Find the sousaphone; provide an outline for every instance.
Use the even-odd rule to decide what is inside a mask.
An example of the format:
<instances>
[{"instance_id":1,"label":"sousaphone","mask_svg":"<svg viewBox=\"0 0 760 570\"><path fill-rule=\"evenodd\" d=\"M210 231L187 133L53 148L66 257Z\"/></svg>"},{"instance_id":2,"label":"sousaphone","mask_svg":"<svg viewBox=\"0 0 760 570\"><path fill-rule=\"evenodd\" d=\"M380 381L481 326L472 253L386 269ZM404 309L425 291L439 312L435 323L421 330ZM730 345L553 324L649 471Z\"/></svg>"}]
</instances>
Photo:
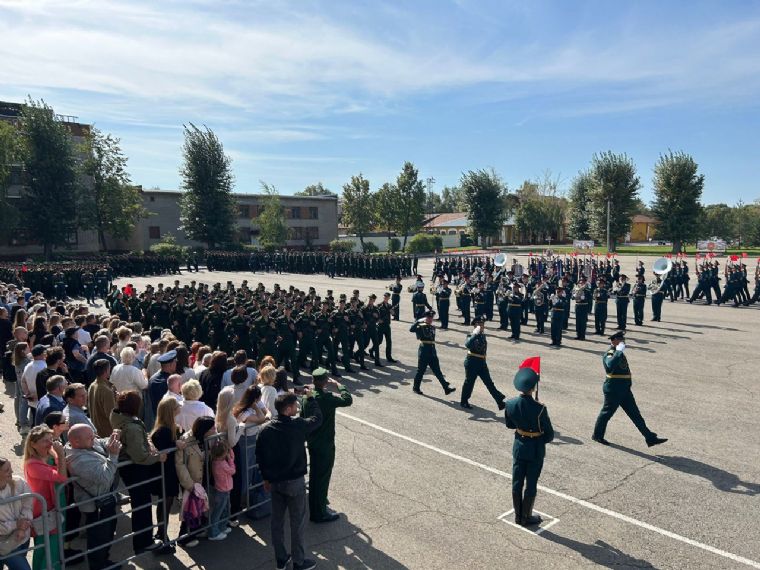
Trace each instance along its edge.
<instances>
[{"instance_id":1,"label":"sousaphone","mask_svg":"<svg viewBox=\"0 0 760 570\"><path fill-rule=\"evenodd\" d=\"M672 260L668 258L662 257L654 262L652 269L653 273L657 275L665 275L669 273L672 268Z\"/></svg>"}]
</instances>

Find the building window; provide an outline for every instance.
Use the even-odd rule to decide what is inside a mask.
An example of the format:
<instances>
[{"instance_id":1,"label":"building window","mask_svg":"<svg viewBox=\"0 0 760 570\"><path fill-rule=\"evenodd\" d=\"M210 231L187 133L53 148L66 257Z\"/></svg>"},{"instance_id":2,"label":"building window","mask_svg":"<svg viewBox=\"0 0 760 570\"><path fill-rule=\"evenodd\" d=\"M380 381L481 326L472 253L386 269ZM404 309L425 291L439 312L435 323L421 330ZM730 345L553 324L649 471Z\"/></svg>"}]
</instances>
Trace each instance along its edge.
<instances>
[{"instance_id":1,"label":"building window","mask_svg":"<svg viewBox=\"0 0 760 570\"><path fill-rule=\"evenodd\" d=\"M319 239L319 228L320 227L316 226L305 227L306 234L305 239L307 239L314 240Z\"/></svg>"},{"instance_id":2,"label":"building window","mask_svg":"<svg viewBox=\"0 0 760 570\"><path fill-rule=\"evenodd\" d=\"M238 205L238 216L242 218L250 218L250 209L251 209L249 205Z\"/></svg>"},{"instance_id":3,"label":"building window","mask_svg":"<svg viewBox=\"0 0 760 570\"><path fill-rule=\"evenodd\" d=\"M149 238L152 239L159 239L161 238L160 227L158 226L149 226Z\"/></svg>"},{"instance_id":4,"label":"building window","mask_svg":"<svg viewBox=\"0 0 760 570\"><path fill-rule=\"evenodd\" d=\"M149 197L150 202L155 202L155 196L150 196L150 199Z\"/></svg>"},{"instance_id":5,"label":"building window","mask_svg":"<svg viewBox=\"0 0 760 570\"><path fill-rule=\"evenodd\" d=\"M319 210L318 207L309 207L308 210L308 219L314 220L318 219L318 214Z\"/></svg>"},{"instance_id":6,"label":"building window","mask_svg":"<svg viewBox=\"0 0 760 570\"><path fill-rule=\"evenodd\" d=\"M290 207L291 213L291 219L300 219L302 218L301 213L301 208L299 207L292 207L291 209Z\"/></svg>"}]
</instances>

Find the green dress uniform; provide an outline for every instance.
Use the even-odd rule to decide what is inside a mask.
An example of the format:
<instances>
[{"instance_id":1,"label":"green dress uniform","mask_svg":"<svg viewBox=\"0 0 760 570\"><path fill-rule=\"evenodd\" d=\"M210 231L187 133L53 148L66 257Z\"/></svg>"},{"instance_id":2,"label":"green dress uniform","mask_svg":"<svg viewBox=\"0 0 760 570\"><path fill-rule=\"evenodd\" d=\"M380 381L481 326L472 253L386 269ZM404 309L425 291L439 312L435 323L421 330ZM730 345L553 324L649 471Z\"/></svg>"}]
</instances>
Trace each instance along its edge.
<instances>
[{"instance_id":1,"label":"green dress uniform","mask_svg":"<svg viewBox=\"0 0 760 570\"><path fill-rule=\"evenodd\" d=\"M522 310L524 297L522 293L518 291L514 291L509 302L508 314L509 316L509 321L512 332L511 336L509 338L516 340L520 339L522 319Z\"/></svg>"},{"instance_id":2,"label":"green dress uniform","mask_svg":"<svg viewBox=\"0 0 760 570\"><path fill-rule=\"evenodd\" d=\"M431 308L426 295L423 291L421 287L418 287L417 291L413 294L412 299L413 308L414 312L414 320L419 319L423 317L427 308L429 311Z\"/></svg>"},{"instance_id":3,"label":"green dress uniform","mask_svg":"<svg viewBox=\"0 0 760 570\"><path fill-rule=\"evenodd\" d=\"M666 439L658 438L657 434L649 430L640 412L632 392L632 375L623 349L619 347L611 346L603 356L603 363L606 374L606 378L603 385L604 403L597 419L592 438L593 440L608 445L604 437L608 423L619 407L622 407L625 412L643 436L650 447L666 441ZM617 333L609 339L614 340L623 340L623 333Z\"/></svg>"},{"instance_id":4,"label":"green dress uniform","mask_svg":"<svg viewBox=\"0 0 760 570\"><path fill-rule=\"evenodd\" d=\"M609 300L609 290L605 287L599 286L594 292L594 308L595 330L595 334L600 335L604 335L608 313L607 305Z\"/></svg>"},{"instance_id":5,"label":"green dress uniform","mask_svg":"<svg viewBox=\"0 0 760 570\"><path fill-rule=\"evenodd\" d=\"M487 348L487 341L486 336L482 329L478 329L479 332L468 335L465 342L465 346L468 351L464 361L465 375L465 381L462 390L460 405L464 408L468 409L472 407L469 403L476 379L480 377L500 410L504 409L504 401L505 397L495 386L491 377L486 358ZM477 327L482 321L472 323Z\"/></svg>"},{"instance_id":6,"label":"green dress uniform","mask_svg":"<svg viewBox=\"0 0 760 570\"><path fill-rule=\"evenodd\" d=\"M627 323L627 313L631 288L630 284L626 282L620 286L617 292L616 301L617 322L619 330L625 330Z\"/></svg>"},{"instance_id":7,"label":"green dress uniform","mask_svg":"<svg viewBox=\"0 0 760 570\"><path fill-rule=\"evenodd\" d=\"M644 317L644 310L647 288L643 280L634 285L633 290L633 311L635 324L640 326L643 325Z\"/></svg>"},{"instance_id":8,"label":"green dress uniform","mask_svg":"<svg viewBox=\"0 0 760 570\"><path fill-rule=\"evenodd\" d=\"M515 511L515 523L526 526L540 524L541 518L531 515L537 492L537 486L544 462L546 444L553 440L554 432L546 406L536 401L530 393L540 378L531 368L520 368L514 380L514 385L523 394L507 401L505 412L506 428L516 430L513 444L512 487L513 506Z\"/></svg>"},{"instance_id":9,"label":"green dress uniform","mask_svg":"<svg viewBox=\"0 0 760 570\"><path fill-rule=\"evenodd\" d=\"M378 338L380 344L385 343L385 356L387 361L392 363L396 362L392 355L391 319L393 311L393 307L388 301L388 295L386 292L383 302L378 305L378 312L380 316L377 324L378 330Z\"/></svg>"},{"instance_id":10,"label":"green dress uniform","mask_svg":"<svg viewBox=\"0 0 760 570\"><path fill-rule=\"evenodd\" d=\"M551 341L552 339L551 345L556 346L560 346L562 341L562 336L565 306L565 300L558 294L550 299L551 313L551 322L550 327Z\"/></svg>"},{"instance_id":11,"label":"green dress uniform","mask_svg":"<svg viewBox=\"0 0 760 570\"><path fill-rule=\"evenodd\" d=\"M400 294L403 290L403 287L400 282L398 282L391 285L390 290L392 294L391 298L391 302L393 309L393 320L399 320L400 304Z\"/></svg>"},{"instance_id":12,"label":"green dress uniform","mask_svg":"<svg viewBox=\"0 0 760 570\"><path fill-rule=\"evenodd\" d=\"M575 303L575 315L576 319L575 323L576 331L576 338L579 340L585 340L588 321L589 307L591 300L591 293L587 286L579 285L580 289L580 297Z\"/></svg>"},{"instance_id":13,"label":"green dress uniform","mask_svg":"<svg viewBox=\"0 0 760 570\"><path fill-rule=\"evenodd\" d=\"M651 303L653 315L652 320L658 322L661 320L662 307L665 296L664 287L665 289L664 283L659 276L657 278L657 289L652 292Z\"/></svg>"},{"instance_id":14,"label":"green dress uniform","mask_svg":"<svg viewBox=\"0 0 760 570\"><path fill-rule=\"evenodd\" d=\"M440 315L441 329L444 330L448 329L450 305L450 299L452 292L447 283L440 290L438 294L438 303Z\"/></svg>"},{"instance_id":15,"label":"green dress uniform","mask_svg":"<svg viewBox=\"0 0 760 570\"><path fill-rule=\"evenodd\" d=\"M435 345L435 327L423 320L412 324L409 331L415 333L420 343L418 350L418 358L417 371L414 380L413 389L415 393L422 394L421 389L422 378L429 365L447 395L456 390L446 380L441 371ZM433 311L428 311L428 315L432 316Z\"/></svg>"},{"instance_id":16,"label":"green dress uniform","mask_svg":"<svg viewBox=\"0 0 760 570\"><path fill-rule=\"evenodd\" d=\"M351 395L345 387L341 385L337 396L318 387L314 388L314 398L322 412L323 420L319 428L311 433L308 438L308 447L310 464L309 471L309 500L310 520L314 522L322 522L330 516L327 509L328 501L328 491L335 458L335 412L337 408L351 406L353 401ZM314 376L326 375L328 370L318 369L314 371ZM307 409L304 404L301 409Z\"/></svg>"}]
</instances>

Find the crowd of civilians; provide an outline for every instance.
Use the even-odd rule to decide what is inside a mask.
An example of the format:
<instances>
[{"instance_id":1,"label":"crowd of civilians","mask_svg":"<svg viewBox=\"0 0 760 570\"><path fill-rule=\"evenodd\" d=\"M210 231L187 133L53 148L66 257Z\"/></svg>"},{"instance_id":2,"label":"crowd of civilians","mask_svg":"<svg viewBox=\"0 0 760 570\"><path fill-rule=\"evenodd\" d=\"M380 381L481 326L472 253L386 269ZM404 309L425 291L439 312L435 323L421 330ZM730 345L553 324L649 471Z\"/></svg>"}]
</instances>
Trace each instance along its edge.
<instances>
[{"instance_id":1,"label":"crowd of civilians","mask_svg":"<svg viewBox=\"0 0 760 570\"><path fill-rule=\"evenodd\" d=\"M128 505L133 554L171 555L177 546L195 548L200 540L221 541L239 524L239 513L254 520L271 515L271 528L277 568L311 569L317 564L305 556L304 539L306 508L307 442L310 456L309 517L315 523L335 521L340 516L328 507L327 495L334 459L335 408L351 405L350 393L320 368L314 371L314 388L289 389L287 372L269 355L254 363L242 349L231 356L196 342L188 348L166 328L157 339L144 335L140 323L127 323L114 316L91 314L88 307L46 300L40 295L0 283L0 352L4 381L15 384L14 413L23 445L23 478L14 474L9 460L0 456L0 564L14 570L29 570L28 553L32 548L32 569L46 569L47 559L43 529L49 530L49 554L53 568L87 562L91 570L120 566L109 558L120 512ZM179 505L180 535L169 537L167 516ZM85 527L86 553L74 548L72 543ZM291 544L288 550L284 538L286 512L290 518ZM334 383L339 394L328 391L327 383ZM31 491L43 497L44 503L28 495Z\"/></svg>"}]
</instances>

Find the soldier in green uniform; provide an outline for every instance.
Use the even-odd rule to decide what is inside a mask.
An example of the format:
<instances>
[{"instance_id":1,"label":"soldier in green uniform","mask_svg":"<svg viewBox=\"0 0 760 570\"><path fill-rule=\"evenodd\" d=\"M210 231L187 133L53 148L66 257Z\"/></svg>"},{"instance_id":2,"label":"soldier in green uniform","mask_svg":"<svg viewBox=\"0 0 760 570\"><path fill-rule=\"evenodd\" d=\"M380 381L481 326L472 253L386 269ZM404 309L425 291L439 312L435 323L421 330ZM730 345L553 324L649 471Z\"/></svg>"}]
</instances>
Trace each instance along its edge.
<instances>
[{"instance_id":1,"label":"soldier in green uniform","mask_svg":"<svg viewBox=\"0 0 760 570\"><path fill-rule=\"evenodd\" d=\"M588 321L589 308L589 304L591 300L591 292L587 285L586 278L581 275L578 285L579 290L576 294L575 305L575 314L576 320L575 324L576 330L576 340L585 340Z\"/></svg>"},{"instance_id":2,"label":"soldier in green uniform","mask_svg":"<svg viewBox=\"0 0 760 570\"><path fill-rule=\"evenodd\" d=\"M123 300L123 295L120 291L116 293L115 299L111 305L110 310L111 314L119 316L120 319L124 321L129 321L129 313L126 305Z\"/></svg>"},{"instance_id":3,"label":"soldier in green uniform","mask_svg":"<svg viewBox=\"0 0 760 570\"><path fill-rule=\"evenodd\" d=\"M474 328L471 334L466 337L465 346L468 351L464 361L465 375L465 380L462 390L460 404L462 408L469 409L473 408L469 403L469 399L472 393L476 379L480 377L500 410L504 409L504 401L505 397L495 386L491 377L486 360L487 346L487 341L485 333L485 321L483 317L476 317L473 321Z\"/></svg>"},{"instance_id":4,"label":"soldier in green uniform","mask_svg":"<svg viewBox=\"0 0 760 570\"><path fill-rule=\"evenodd\" d=\"M441 330L447 330L449 321L450 299L452 292L449 286L448 280L444 279L438 293L438 305L440 314Z\"/></svg>"},{"instance_id":5,"label":"soldier in green uniform","mask_svg":"<svg viewBox=\"0 0 760 570\"><path fill-rule=\"evenodd\" d=\"M426 309L431 310L433 309L430 305L424 292L424 284L421 280L416 283L416 291L412 297L413 311L414 319L418 320L424 317Z\"/></svg>"},{"instance_id":6,"label":"soldier in green uniform","mask_svg":"<svg viewBox=\"0 0 760 570\"><path fill-rule=\"evenodd\" d=\"M188 307L185 303L184 295L180 293L176 297L176 301L170 311L170 316L172 324L172 330L175 336L184 342L189 346L191 343L192 337L188 328L188 319L190 312Z\"/></svg>"},{"instance_id":7,"label":"soldier in green uniform","mask_svg":"<svg viewBox=\"0 0 760 570\"><path fill-rule=\"evenodd\" d=\"M417 371L414 380L413 391L417 394L422 395L421 386L422 378L429 365L447 395L453 392L457 389L451 386L446 380L441 371L435 345L435 328L433 325L433 318L436 313L432 310L428 310L424 317L414 322L410 328L410 332L414 332L420 342L418 350L418 360Z\"/></svg>"},{"instance_id":8,"label":"soldier in green uniform","mask_svg":"<svg viewBox=\"0 0 760 570\"><path fill-rule=\"evenodd\" d=\"M561 286L557 286L555 294L551 296L549 301L551 314L550 334L551 334L551 346L561 346L565 306L564 295L564 288Z\"/></svg>"},{"instance_id":9,"label":"soldier in green uniform","mask_svg":"<svg viewBox=\"0 0 760 570\"><path fill-rule=\"evenodd\" d=\"M509 303L508 312L510 325L512 332L510 339L516 340L520 339L522 319L523 297L519 283L515 282L513 285L513 291Z\"/></svg>"},{"instance_id":10,"label":"soldier in green uniform","mask_svg":"<svg viewBox=\"0 0 760 570\"><path fill-rule=\"evenodd\" d=\"M553 440L554 432L546 407L532 397L540 379L540 357L533 357L524 361L514 378L514 386L522 394L507 401L505 413L506 427L516 431L513 445L512 496L516 523L523 526L533 526L541 523L541 517L532 515L537 491L537 484L543 467L546 444Z\"/></svg>"},{"instance_id":11,"label":"soldier in green uniform","mask_svg":"<svg viewBox=\"0 0 760 570\"><path fill-rule=\"evenodd\" d=\"M595 335L604 335L608 313L607 305L609 300L609 292L606 286L606 282L604 277L599 277L597 287L594 292L594 298L595 302L594 306L595 328Z\"/></svg>"},{"instance_id":12,"label":"soldier in green uniform","mask_svg":"<svg viewBox=\"0 0 760 570\"><path fill-rule=\"evenodd\" d=\"M603 356L603 363L606 373L606 377L603 387L604 403L597 419L593 434L592 439L604 445L609 445L608 441L604 438L607 424L620 406L644 437L649 447L664 443L668 439L659 437L647 427L637 405L631 389L632 385L631 372L625 354L624 332L620 331L610 337L611 346Z\"/></svg>"},{"instance_id":13,"label":"soldier in green uniform","mask_svg":"<svg viewBox=\"0 0 760 570\"><path fill-rule=\"evenodd\" d=\"M652 321L659 322L661 319L662 307L665 296L665 290L667 281L663 281L660 275L656 275L655 288L652 293L651 304L653 315Z\"/></svg>"},{"instance_id":14,"label":"soldier in green uniform","mask_svg":"<svg viewBox=\"0 0 760 570\"><path fill-rule=\"evenodd\" d=\"M292 315L292 305L285 305L283 308L283 314L279 317L277 325L279 345L278 344L279 352L277 358L278 364L284 365L293 375L293 381L296 385L300 384L300 372L298 364L298 359L296 351L296 323Z\"/></svg>"},{"instance_id":15,"label":"soldier in green uniform","mask_svg":"<svg viewBox=\"0 0 760 570\"><path fill-rule=\"evenodd\" d=\"M637 282L634 286L632 291L633 297L633 311L635 324L639 326L643 325L644 319L644 310L647 288L644 282L644 276L640 274L637 278Z\"/></svg>"},{"instance_id":16,"label":"soldier in green uniform","mask_svg":"<svg viewBox=\"0 0 760 570\"><path fill-rule=\"evenodd\" d=\"M88 270L83 273L82 277L82 281L85 297L89 305L90 304L94 304L95 300L95 279L93 273Z\"/></svg>"},{"instance_id":17,"label":"soldier in green uniform","mask_svg":"<svg viewBox=\"0 0 760 570\"><path fill-rule=\"evenodd\" d=\"M313 373L314 387L314 399L319 406L323 419L322 423L319 428L312 432L307 438L310 464L309 471L309 499L310 521L317 523L333 522L338 519L339 515L328 507L328 491L335 458L335 409L352 405L352 396L344 386L335 380L328 379L328 370L318 367ZM339 395L326 391L328 382L334 384L338 390ZM305 401L302 410L306 409Z\"/></svg>"},{"instance_id":18,"label":"soldier in green uniform","mask_svg":"<svg viewBox=\"0 0 760 570\"><path fill-rule=\"evenodd\" d=\"M313 362L320 366L323 352L327 349L327 364L330 368L332 374L340 378L336 365L336 358L331 336L334 327L333 320L333 316L330 310L330 302L325 299L322 303L321 310L316 316L315 320L317 325L316 334L316 338Z\"/></svg>"},{"instance_id":19,"label":"soldier in green uniform","mask_svg":"<svg viewBox=\"0 0 760 570\"><path fill-rule=\"evenodd\" d=\"M299 316L296 324L297 328L298 346L299 351L298 356L298 360L299 368L306 366L307 356L310 360L310 369L314 370L317 366L314 356L315 345L314 340L317 327L317 323L315 317L312 312L313 308L313 304L312 300L308 299L304 302L304 310Z\"/></svg>"},{"instance_id":20,"label":"soldier in green uniform","mask_svg":"<svg viewBox=\"0 0 760 570\"><path fill-rule=\"evenodd\" d=\"M390 286L390 290L392 294L391 301L393 309L393 320L399 321L400 298L400 294L403 289L400 276L396 276L396 280L394 284Z\"/></svg>"},{"instance_id":21,"label":"soldier in green uniform","mask_svg":"<svg viewBox=\"0 0 760 570\"><path fill-rule=\"evenodd\" d=\"M392 363L398 362L392 356L391 320L393 311L393 306L389 301L391 293L385 291L383 300L378 306L378 312L380 316L377 324L379 344L385 343L385 353L387 362Z\"/></svg>"},{"instance_id":22,"label":"soldier in green uniform","mask_svg":"<svg viewBox=\"0 0 760 570\"><path fill-rule=\"evenodd\" d=\"M232 345L233 351L243 350L250 355L252 354L251 327L247 316L245 313L245 307L239 302L235 304L235 314L231 317L227 323L227 328L233 340Z\"/></svg>"},{"instance_id":23,"label":"soldier in green uniform","mask_svg":"<svg viewBox=\"0 0 760 570\"><path fill-rule=\"evenodd\" d=\"M195 298L195 306L190 312L187 323L192 338L206 344L208 341L208 337L206 325L206 312L203 303L203 298L199 296Z\"/></svg>"}]
</instances>

